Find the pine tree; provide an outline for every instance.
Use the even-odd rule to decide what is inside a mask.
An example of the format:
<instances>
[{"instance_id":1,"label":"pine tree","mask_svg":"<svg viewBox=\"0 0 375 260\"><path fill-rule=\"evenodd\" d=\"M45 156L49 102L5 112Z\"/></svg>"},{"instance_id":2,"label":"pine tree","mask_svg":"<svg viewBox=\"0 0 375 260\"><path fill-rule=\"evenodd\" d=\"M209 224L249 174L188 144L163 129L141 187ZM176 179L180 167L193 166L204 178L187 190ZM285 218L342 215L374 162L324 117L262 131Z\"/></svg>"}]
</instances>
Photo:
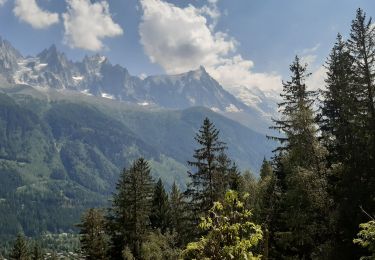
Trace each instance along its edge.
<instances>
[{"instance_id":1,"label":"pine tree","mask_svg":"<svg viewBox=\"0 0 375 260\"><path fill-rule=\"evenodd\" d=\"M280 120L274 120L275 126L270 128L278 130L284 134L285 136L273 138L280 142L281 146L276 150L280 152L280 158L282 158L283 152L287 153L289 157L293 157L293 160L302 167L316 164L316 159L315 150L317 141L315 135L317 130L314 126L314 119L312 110L313 100L316 94L312 91L307 90L305 81L311 74L306 72L308 66L302 66L298 56L296 56L294 62L290 65L290 70L292 74L291 80L283 83L283 92L280 96L284 99L279 105L282 115ZM278 177L283 180L283 175Z\"/></svg>"},{"instance_id":2,"label":"pine tree","mask_svg":"<svg viewBox=\"0 0 375 260\"><path fill-rule=\"evenodd\" d=\"M354 60L350 53L347 43L343 41L342 36L338 34L336 42L330 54L326 65L327 71L326 88L321 91L323 98L319 120L320 129L322 132L323 142L329 151L329 163L333 164L349 160L352 151L358 140L355 140L357 131L356 118L359 112L358 111L359 104L357 90L354 85L354 76L353 66Z\"/></svg>"},{"instance_id":3,"label":"pine tree","mask_svg":"<svg viewBox=\"0 0 375 260\"><path fill-rule=\"evenodd\" d=\"M107 257L108 251L108 236L105 229L106 227L106 223L104 215L101 209L90 209L82 215L81 223L77 226L80 228L80 239L82 252L84 253L86 259L91 260L97 259L98 260L104 260L109 258Z\"/></svg>"},{"instance_id":4,"label":"pine tree","mask_svg":"<svg viewBox=\"0 0 375 260\"><path fill-rule=\"evenodd\" d=\"M187 222L188 224L187 217L187 207L186 209L187 204L184 199L183 195L179 189L176 183L174 182L171 189L170 198L169 205L170 203L170 220L171 218L170 226L170 230L177 233L178 242L177 240L178 245L184 245L187 240Z\"/></svg>"},{"instance_id":5,"label":"pine tree","mask_svg":"<svg viewBox=\"0 0 375 260\"><path fill-rule=\"evenodd\" d=\"M354 70L355 80L353 84L357 90L358 99L357 106L358 113L357 126L360 132L360 136L358 145L360 149L357 152L361 155L357 159L362 159L356 163L359 171L362 172L360 177L365 185L361 185L361 189L365 189L367 194L375 194L372 192L375 184L375 178L374 174L375 168L375 28L372 23L372 18L366 19L366 15L360 7L356 12L356 17L352 22L350 36L348 43L350 53L354 61ZM372 203L364 198L359 198L361 203L369 210L375 211L375 202L371 199Z\"/></svg>"},{"instance_id":6,"label":"pine tree","mask_svg":"<svg viewBox=\"0 0 375 260\"><path fill-rule=\"evenodd\" d=\"M227 190L232 189L238 190L240 188L241 176L240 172L238 170L237 166L231 160L223 150L217 157L217 165L214 176L214 186L218 195L215 199L219 201L223 199Z\"/></svg>"},{"instance_id":7,"label":"pine tree","mask_svg":"<svg viewBox=\"0 0 375 260\"><path fill-rule=\"evenodd\" d=\"M232 164L228 170L227 179L228 182L227 189L233 190L237 192L239 192L243 191L244 181L244 179L240 171L235 163L232 163Z\"/></svg>"},{"instance_id":8,"label":"pine tree","mask_svg":"<svg viewBox=\"0 0 375 260\"><path fill-rule=\"evenodd\" d=\"M316 134L315 119L312 109L314 93L307 90L305 80L309 75L306 71L306 66L301 65L300 60L297 56L290 67L292 75L291 80L283 83L283 102L279 104L282 115L281 120L275 120L276 124L273 128L281 131L285 136L276 139L281 142L281 146L277 149L278 153L276 157L276 172L277 184L281 192L281 198L278 206L279 216L275 225L277 229L274 233L276 244L280 249L277 255L287 257L296 257L300 259L308 259L322 256L317 254L322 253L327 234L326 220L322 216L327 207L328 200L324 161L325 151L319 144Z\"/></svg>"},{"instance_id":9,"label":"pine tree","mask_svg":"<svg viewBox=\"0 0 375 260\"><path fill-rule=\"evenodd\" d=\"M186 193L191 199L193 210L197 220L206 213L213 205L213 203L222 197L222 183L224 172L218 170L218 156L223 153L226 148L225 143L219 140L219 130L217 130L212 122L206 117L198 133L195 137L195 139L200 146L199 148L195 150L193 157L194 161L188 161L189 165L197 169L197 171L188 173L191 180Z\"/></svg>"},{"instance_id":10,"label":"pine tree","mask_svg":"<svg viewBox=\"0 0 375 260\"><path fill-rule=\"evenodd\" d=\"M264 157L260 171L260 178L257 184L257 194L256 198L257 200L255 210L256 208L255 215L258 222L268 229L270 223L273 216L273 209L276 202L277 196L276 178L270 161L267 161Z\"/></svg>"},{"instance_id":11,"label":"pine tree","mask_svg":"<svg viewBox=\"0 0 375 260\"><path fill-rule=\"evenodd\" d=\"M356 17L352 22L349 43L350 52L354 59L354 68L356 79L356 87L359 88L361 96L359 98L363 99L363 112L365 116L365 123L371 137L369 144L374 148L375 140L374 138L375 134L375 29L372 24L372 19L366 19L366 15L360 7L356 12ZM373 151L370 155L371 156L375 155L375 151Z\"/></svg>"},{"instance_id":12,"label":"pine tree","mask_svg":"<svg viewBox=\"0 0 375 260\"><path fill-rule=\"evenodd\" d=\"M273 172L272 164L264 158L262 164L260 171L260 176L261 180L264 180L269 177L272 176Z\"/></svg>"},{"instance_id":13,"label":"pine tree","mask_svg":"<svg viewBox=\"0 0 375 260\"><path fill-rule=\"evenodd\" d=\"M255 218L257 222L261 224L264 236L262 247L263 247L263 259L269 259L269 254L271 241L270 232L272 235L273 232L271 223L275 222L276 213L275 211L275 207L278 202L279 194L278 188L276 184L276 177L273 171L271 163L264 158L261 168L260 173L260 179L257 186L257 201L255 209Z\"/></svg>"},{"instance_id":14,"label":"pine tree","mask_svg":"<svg viewBox=\"0 0 375 260\"><path fill-rule=\"evenodd\" d=\"M152 212L150 216L151 226L154 229L160 229L163 235L167 230L169 228L171 219L170 212L170 207L169 202L168 195L165 190L162 180L159 177L159 179L155 186L152 204Z\"/></svg>"},{"instance_id":15,"label":"pine tree","mask_svg":"<svg viewBox=\"0 0 375 260\"><path fill-rule=\"evenodd\" d=\"M149 217L151 213L152 202L154 187L154 182L151 176L149 164L145 159L141 158L136 160L129 169L124 169L116 186L116 192L113 197L112 205L108 219L110 226L112 245L112 257L116 259L121 257L123 250L128 246L135 258L140 258L140 250L148 231L150 228L150 222Z\"/></svg>"},{"instance_id":16,"label":"pine tree","mask_svg":"<svg viewBox=\"0 0 375 260\"><path fill-rule=\"evenodd\" d=\"M31 259L34 260L44 260L44 254L43 249L40 244L41 243L35 242L33 246L32 255Z\"/></svg>"},{"instance_id":17,"label":"pine tree","mask_svg":"<svg viewBox=\"0 0 375 260\"><path fill-rule=\"evenodd\" d=\"M375 212L374 190L375 182L375 123L375 31L371 19L366 19L366 14L358 8L355 19L352 21L350 37L346 45L339 36L328 60L327 90L323 92L325 99L323 103L321 128L326 145L330 153L329 162L332 166L330 182L330 186L334 197L337 212L335 237L336 243L335 254L339 257L359 258L360 254L357 247L353 245L352 240L358 230L358 225L366 220L359 206L365 207L371 213Z\"/></svg>"},{"instance_id":18,"label":"pine tree","mask_svg":"<svg viewBox=\"0 0 375 260\"><path fill-rule=\"evenodd\" d=\"M258 195L258 188L257 179L251 171L247 170L245 170L242 176L242 182L240 191L241 195L246 194L246 198L245 203L247 208L253 209L256 208L257 199Z\"/></svg>"},{"instance_id":19,"label":"pine tree","mask_svg":"<svg viewBox=\"0 0 375 260\"><path fill-rule=\"evenodd\" d=\"M323 144L327 147L330 155L326 158L331 169L329 176L329 190L334 200L336 214L333 220L334 224L333 237L335 241L334 255L340 258L351 256L353 259L356 250L352 243L352 239L357 228L357 221L353 221L357 208L352 206L358 203L358 192L359 174L357 163L361 161L363 156L362 151L364 148L361 126L360 98L359 89L355 84L356 78L354 68L354 58L351 54L347 43L343 41L341 35L337 35L337 40L331 52L326 65L327 69L326 89L322 91L323 100L321 110L321 115L319 121Z\"/></svg>"},{"instance_id":20,"label":"pine tree","mask_svg":"<svg viewBox=\"0 0 375 260\"><path fill-rule=\"evenodd\" d=\"M30 255L28 243L26 239L23 234L18 234L16 239L13 245L9 258L13 260L30 260Z\"/></svg>"}]
</instances>

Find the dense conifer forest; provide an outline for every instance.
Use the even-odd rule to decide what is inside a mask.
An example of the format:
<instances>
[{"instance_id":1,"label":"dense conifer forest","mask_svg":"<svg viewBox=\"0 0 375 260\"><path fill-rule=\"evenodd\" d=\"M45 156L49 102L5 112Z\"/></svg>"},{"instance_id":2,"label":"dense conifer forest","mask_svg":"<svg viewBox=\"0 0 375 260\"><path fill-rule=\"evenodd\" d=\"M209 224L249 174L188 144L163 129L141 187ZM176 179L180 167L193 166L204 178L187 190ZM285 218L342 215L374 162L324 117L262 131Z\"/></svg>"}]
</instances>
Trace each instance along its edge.
<instances>
[{"instance_id":1,"label":"dense conifer forest","mask_svg":"<svg viewBox=\"0 0 375 260\"><path fill-rule=\"evenodd\" d=\"M278 133L268 137L279 144L270 160L264 159L258 179L250 171L240 172L233 158L229 158L226 151L231 144L222 141L221 132L209 118L205 118L195 137L196 148L187 164L189 180L186 188L182 188L175 182L169 190L165 187L162 179L153 180L149 162L143 158L136 159L124 169L118 180L108 208L92 208L83 213L78 227L80 234L67 240L78 245L77 252L66 252L68 259L255 259L361 259L375 259L375 27L362 9L358 9L352 22L348 39L344 38L339 34L325 65L327 70L325 85L318 91L311 91L305 80L310 76L309 69L297 55L290 65L290 77L282 82L283 88L279 105L279 117L274 119L273 129ZM42 248L46 241L34 241L20 234L5 252L8 259L57 259L62 258L60 249Z\"/></svg>"}]
</instances>

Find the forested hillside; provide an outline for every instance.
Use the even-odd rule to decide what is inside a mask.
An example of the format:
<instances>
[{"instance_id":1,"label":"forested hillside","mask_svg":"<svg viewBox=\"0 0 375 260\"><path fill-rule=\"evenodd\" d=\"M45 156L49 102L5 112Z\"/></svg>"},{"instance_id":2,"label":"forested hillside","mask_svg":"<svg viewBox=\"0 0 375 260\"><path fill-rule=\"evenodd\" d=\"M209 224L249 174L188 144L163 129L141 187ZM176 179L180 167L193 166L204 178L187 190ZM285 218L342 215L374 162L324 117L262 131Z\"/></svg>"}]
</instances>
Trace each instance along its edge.
<instances>
[{"instance_id":1,"label":"forested hillside","mask_svg":"<svg viewBox=\"0 0 375 260\"><path fill-rule=\"evenodd\" d=\"M4 90L8 94L0 94L0 168L1 172L0 181L2 185L0 209L1 213L0 228L3 241L10 239L18 232L22 232L29 236L37 236L45 232L57 233L66 232L76 232L74 225L83 211L90 207L107 207L109 197L112 193L121 170L129 165L140 156L147 158L152 166L152 174L155 178L162 177L169 190L175 181L181 188L185 187L188 179L186 162L195 146L192 137L205 115L214 118L226 134L228 142L234 144L230 152L234 157L238 158L238 163L241 168L250 168L257 172L263 156L269 156L270 149L263 149L264 154L259 154L255 147L272 147L265 137L237 123L204 108L194 108L181 111L149 110L118 103L105 102L101 105L95 102L101 99L82 95L86 101L61 95L60 97L50 101L36 90L26 93L29 87L24 86L11 86ZM49 98L54 98L52 93Z\"/></svg>"}]
</instances>

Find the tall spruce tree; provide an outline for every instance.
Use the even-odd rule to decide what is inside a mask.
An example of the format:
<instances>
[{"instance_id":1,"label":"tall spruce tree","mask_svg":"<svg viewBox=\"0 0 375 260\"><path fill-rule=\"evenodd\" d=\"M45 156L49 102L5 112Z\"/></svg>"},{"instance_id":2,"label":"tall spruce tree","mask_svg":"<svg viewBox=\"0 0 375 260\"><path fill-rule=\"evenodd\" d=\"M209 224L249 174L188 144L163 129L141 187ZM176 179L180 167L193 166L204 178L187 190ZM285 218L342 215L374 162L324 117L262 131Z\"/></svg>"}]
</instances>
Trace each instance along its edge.
<instances>
[{"instance_id":1,"label":"tall spruce tree","mask_svg":"<svg viewBox=\"0 0 375 260\"><path fill-rule=\"evenodd\" d=\"M257 201L255 209L255 218L257 222L261 224L264 236L262 243L263 251L263 259L269 259L270 245L272 242L270 241L271 225L274 221L275 215L275 205L277 204L279 195L277 188L275 175L273 171L272 164L264 158L260 171L260 179L257 185Z\"/></svg>"},{"instance_id":2,"label":"tall spruce tree","mask_svg":"<svg viewBox=\"0 0 375 260\"><path fill-rule=\"evenodd\" d=\"M189 165L196 169L196 172L188 172L191 182L188 186L187 195L191 198L192 208L197 222L200 217L207 213L210 208L212 207L214 202L222 198L224 174L225 176L227 170L219 170L218 163L218 156L223 153L226 148L226 144L219 140L219 130L217 130L212 122L207 118L205 118L203 124L194 138L200 147L196 149L193 156L194 160L188 162Z\"/></svg>"},{"instance_id":3,"label":"tall spruce tree","mask_svg":"<svg viewBox=\"0 0 375 260\"><path fill-rule=\"evenodd\" d=\"M9 258L12 260L30 260L31 258L29 246L27 241L24 235L20 234L18 234L16 239L13 245Z\"/></svg>"},{"instance_id":4,"label":"tall spruce tree","mask_svg":"<svg viewBox=\"0 0 375 260\"><path fill-rule=\"evenodd\" d=\"M112 246L111 253L113 259L121 259L123 250L129 248L136 259L140 258L140 250L150 227L150 222L149 217L151 213L152 202L154 187L154 182L151 176L149 164L145 159L141 158L133 162L129 169L124 169L116 186L116 192L113 197L112 208L111 206L108 219L110 227Z\"/></svg>"},{"instance_id":5,"label":"tall spruce tree","mask_svg":"<svg viewBox=\"0 0 375 260\"><path fill-rule=\"evenodd\" d=\"M328 201L324 161L325 151L319 144L316 134L315 120L312 108L314 93L308 90L305 81L309 75L306 70L306 65L301 64L300 60L297 56L290 67L291 74L291 80L283 83L283 93L281 94L283 101L279 104L282 116L280 120L275 120L274 129L279 129L284 136L276 139L281 142L276 159L276 171L277 183L281 191L281 197L279 201L277 222L274 231L274 240L277 251L273 257L286 257L306 259L325 257L326 251L327 229L325 215Z\"/></svg>"},{"instance_id":6,"label":"tall spruce tree","mask_svg":"<svg viewBox=\"0 0 375 260\"><path fill-rule=\"evenodd\" d=\"M236 165L235 165L223 150L217 157L217 164L214 181L214 185L218 195L220 195L215 199L220 200L224 199L224 196L228 188L229 189L235 189L237 192L240 187L240 180L241 176L238 170Z\"/></svg>"},{"instance_id":7,"label":"tall spruce tree","mask_svg":"<svg viewBox=\"0 0 375 260\"><path fill-rule=\"evenodd\" d=\"M242 192L243 190L244 183L244 179L238 167L235 163L232 163L232 164L229 168L227 176L227 185L226 189L234 190L234 191L238 192Z\"/></svg>"},{"instance_id":8,"label":"tall spruce tree","mask_svg":"<svg viewBox=\"0 0 375 260\"><path fill-rule=\"evenodd\" d=\"M363 111L362 111L365 120L364 125L368 131L369 136L368 144L373 148L375 148L375 92L375 28L372 23L372 18L366 19L366 15L360 7L356 12L356 17L352 22L350 35L350 39L348 40L350 52L354 59L355 84L359 91L359 98L363 100ZM372 151L369 155L373 157L375 153L375 149L372 149Z\"/></svg>"},{"instance_id":9,"label":"tall spruce tree","mask_svg":"<svg viewBox=\"0 0 375 260\"><path fill-rule=\"evenodd\" d=\"M319 122L323 143L329 151L328 162L332 164L343 162L350 160L350 154L356 144L357 129L356 120L358 113L359 101L356 86L353 84L355 75L353 69L354 60L350 53L347 44L339 33L336 42L330 54L326 64L327 71L326 86L321 92L323 98L321 106L321 113L319 117Z\"/></svg>"},{"instance_id":10,"label":"tall spruce tree","mask_svg":"<svg viewBox=\"0 0 375 260\"><path fill-rule=\"evenodd\" d=\"M152 209L150 217L151 225L153 229L160 229L163 235L170 226L171 217L170 214L170 207L169 202L168 195L165 190L162 180L159 177L159 179L155 186L152 204Z\"/></svg>"},{"instance_id":11,"label":"tall spruce tree","mask_svg":"<svg viewBox=\"0 0 375 260\"><path fill-rule=\"evenodd\" d=\"M282 144L275 150L279 152L278 158L283 158L284 151L290 157L292 156L294 161L300 164L301 167L313 165L317 163L315 152L317 141L315 136L316 132L316 128L314 126L314 119L312 110L312 106L314 102L315 92L307 90L305 81L310 75L307 71L307 65L302 65L298 56L296 56L294 61L290 66L291 76L291 80L283 83L283 91L281 95L283 101L279 105L281 112L281 119L277 120L274 120L275 126L271 127L271 128L279 131L284 135L280 137L272 137ZM282 181L284 176L278 176Z\"/></svg>"},{"instance_id":12,"label":"tall spruce tree","mask_svg":"<svg viewBox=\"0 0 375 260\"><path fill-rule=\"evenodd\" d=\"M170 225L170 232L177 232L177 243L179 246L184 245L187 241L187 226L188 220L187 211L187 203L185 202L183 193L180 190L175 181L172 186L171 192L169 197L170 199L169 203L170 205L170 216L171 220Z\"/></svg>"},{"instance_id":13,"label":"tall spruce tree","mask_svg":"<svg viewBox=\"0 0 375 260\"><path fill-rule=\"evenodd\" d=\"M335 239L335 253L338 258L358 259L361 254L351 241L358 231L358 224L366 221L366 217L361 210L361 206L373 215L375 211L374 191L375 179L375 130L375 33L371 18L367 19L364 11L358 8L355 19L352 21L350 37L346 45L339 36L328 60L327 90L323 92L325 98L322 109L322 121L321 128L326 145L330 152L329 161L332 166L332 172L330 182L337 212Z\"/></svg>"},{"instance_id":14,"label":"tall spruce tree","mask_svg":"<svg viewBox=\"0 0 375 260\"><path fill-rule=\"evenodd\" d=\"M357 126L361 133L361 140L364 146L361 150L363 154L362 161L359 162L365 166L361 177L362 177L369 187L363 187L369 192L371 192L375 183L375 178L373 173L375 170L375 28L372 23L372 18L366 19L366 15L360 7L356 12L356 17L352 22L350 36L348 43L350 53L354 61L354 70L355 80L353 84L357 90L357 97L359 101L357 104L358 113ZM374 210L374 203L372 203L371 210Z\"/></svg>"},{"instance_id":15,"label":"tall spruce tree","mask_svg":"<svg viewBox=\"0 0 375 260\"><path fill-rule=\"evenodd\" d=\"M360 180L360 173L359 168L364 155L362 150L366 150L363 140L363 134L361 128L361 107L360 90L356 84L356 78L354 66L355 59L351 54L348 44L338 35L337 40L329 56L326 66L327 70L326 87L322 92L323 100L321 108L321 115L319 121L323 144L327 147L329 154L327 161L330 167L329 182L329 191L334 201L335 209L332 215L336 216L333 220L334 224L334 228L332 233L335 246L333 250L333 254L340 258L356 258L357 253L352 242L353 237L357 228L359 220L353 221L358 214L359 207L358 198L358 191Z\"/></svg>"},{"instance_id":16,"label":"tall spruce tree","mask_svg":"<svg viewBox=\"0 0 375 260\"><path fill-rule=\"evenodd\" d=\"M103 211L99 209L90 209L84 213L81 219L81 223L77 226L80 228L80 236L81 248L86 260L103 260L108 259L108 236L105 229L106 227L106 222Z\"/></svg>"}]
</instances>

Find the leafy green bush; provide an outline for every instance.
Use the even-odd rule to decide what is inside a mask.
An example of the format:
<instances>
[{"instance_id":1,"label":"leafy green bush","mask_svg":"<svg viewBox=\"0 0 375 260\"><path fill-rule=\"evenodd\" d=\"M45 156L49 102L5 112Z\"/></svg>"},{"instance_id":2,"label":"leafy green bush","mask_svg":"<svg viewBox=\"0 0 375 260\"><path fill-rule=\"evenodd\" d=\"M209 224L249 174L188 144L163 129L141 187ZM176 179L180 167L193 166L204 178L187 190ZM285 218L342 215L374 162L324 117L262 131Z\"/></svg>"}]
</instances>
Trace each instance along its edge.
<instances>
[{"instance_id":1,"label":"leafy green bush","mask_svg":"<svg viewBox=\"0 0 375 260\"><path fill-rule=\"evenodd\" d=\"M226 194L223 203L219 202L215 202L207 217L201 218L200 228L208 233L196 242L189 243L183 253L184 259L239 259L237 260L261 259L261 255L257 255L254 251L254 249L262 239L262 231L260 226L251 221L252 214L250 210L245 208L243 203L238 197L237 192L229 190Z\"/></svg>"}]
</instances>

